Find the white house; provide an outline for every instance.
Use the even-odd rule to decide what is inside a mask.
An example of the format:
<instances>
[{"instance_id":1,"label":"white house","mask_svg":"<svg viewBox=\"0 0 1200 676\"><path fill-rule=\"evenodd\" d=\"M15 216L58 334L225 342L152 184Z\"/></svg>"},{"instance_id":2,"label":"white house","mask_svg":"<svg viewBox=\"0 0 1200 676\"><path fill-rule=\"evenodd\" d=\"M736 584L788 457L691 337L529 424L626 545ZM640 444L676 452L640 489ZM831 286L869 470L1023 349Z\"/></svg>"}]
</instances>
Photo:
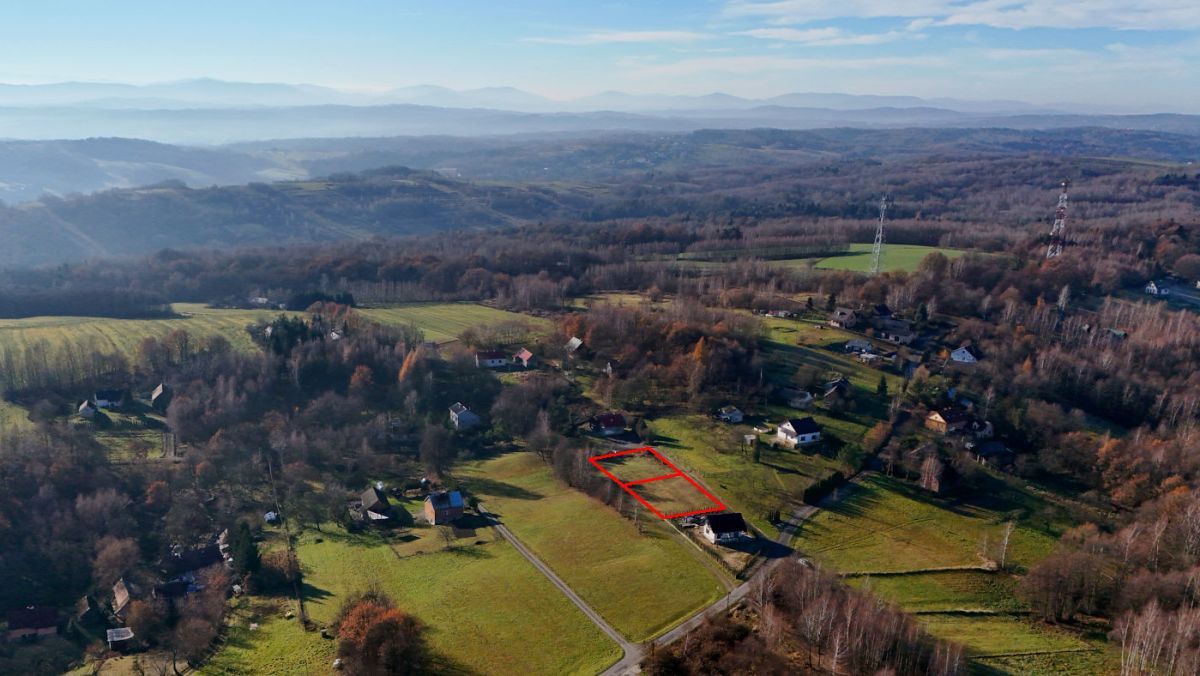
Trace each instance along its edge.
<instances>
[{"instance_id":1,"label":"white house","mask_svg":"<svg viewBox=\"0 0 1200 676\"><path fill-rule=\"evenodd\" d=\"M503 352L497 351L482 351L475 353L475 358L476 366L480 368L503 368L508 362L506 356Z\"/></svg>"},{"instance_id":2,"label":"white house","mask_svg":"<svg viewBox=\"0 0 1200 676\"><path fill-rule=\"evenodd\" d=\"M1144 290L1145 294L1156 296L1165 296L1170 295L1170 290L1163 281L1150 281L1145 285Z\"/></svg>"},{"instance_id":3,"label":"white house","mask_svg":"<svg viewBox=\"0 0 1200 676\"><path fill-rule=\"evenodd\" d=\"M780 424L777 429L777 442L788 447L794 447L818 442L821 438L821 428L811 416L800 419L790 419Z\"/></svg>"},{"instance_id":4,"label":"white house","mask_svg":"<svg viewBox=\"0 0 1200 676\"><path fill-rule=\"evenodd\" d=\"M717 416L719 420L728 423L739 423L743 421L745 415L736 406L729 405L720 409Z\"/></svg>"},{"instance_id":5,"label":"white house","mask_svg":"<svg viewBox=\"0 0 1200 676\"><path fill-rule=\"evenodd\" d=\"M449 408L450 419L455 428L461 430L468 429L477 425L481 422L480 417L468 409L462 402L457 402Z\"/></svg>"},{"instance_id":6,"label":"white house","mask_svg":"<svg viewBox=\"0 0 1200 676\"><path fill-rule=\"evenodd\" d=\"M747 527L741 513L723 513L710 515L706 518L701 533L712 544L733 542L748 537Z\"/></svg>"},{"instance_id":7,"label":"white house","mask_svg":"<svg viewBox=\"0 0 1200 676\"><path fill-rule=\"evenodd\" d=\"M951 360L957 363L968 364L975 364L978 360L977 355L973 352L969 346L961 346L951 352L950 357Z\"/></svg>"}]
</instances>

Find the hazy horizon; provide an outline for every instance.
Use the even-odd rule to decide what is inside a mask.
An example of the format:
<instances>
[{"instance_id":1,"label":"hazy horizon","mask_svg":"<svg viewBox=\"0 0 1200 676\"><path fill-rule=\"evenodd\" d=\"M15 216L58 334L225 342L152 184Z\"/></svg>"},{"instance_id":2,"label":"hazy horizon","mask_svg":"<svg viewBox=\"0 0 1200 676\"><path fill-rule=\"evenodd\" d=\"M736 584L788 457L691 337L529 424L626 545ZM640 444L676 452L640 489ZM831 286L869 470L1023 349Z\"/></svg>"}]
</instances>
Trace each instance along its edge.
<instances>
[{"instance_id":1,"label":"hazy horizon","mask_svg":"<svg viewBox=\"0 0 1200 676\"><path fill-rule=\"evenodd\" d=\"M461 90L509 86L561 102L615 90L637 95L705 95L716 92L757 100L799 91L972 100L1018 100L1041 106L1069 105L1100 110L1195 112L1200 103L1200 5L1165 0L1125 7L1119 3L1029 1L1007 4L926 0L901 7L869 0L837 3L808 0L669 2L633 7L615 3L581 6L527 0L498 7L474 2L445 6L416 2L391 5L360 0L335 6L303 0L286 6L217 2L196 7L137 1L96 5L61 1L0 9L0 82L18 84L74 82L157 84L207 78L242 82L311 84L353 92L377 92L426 84Z\"/></svg>"}]
</instances>

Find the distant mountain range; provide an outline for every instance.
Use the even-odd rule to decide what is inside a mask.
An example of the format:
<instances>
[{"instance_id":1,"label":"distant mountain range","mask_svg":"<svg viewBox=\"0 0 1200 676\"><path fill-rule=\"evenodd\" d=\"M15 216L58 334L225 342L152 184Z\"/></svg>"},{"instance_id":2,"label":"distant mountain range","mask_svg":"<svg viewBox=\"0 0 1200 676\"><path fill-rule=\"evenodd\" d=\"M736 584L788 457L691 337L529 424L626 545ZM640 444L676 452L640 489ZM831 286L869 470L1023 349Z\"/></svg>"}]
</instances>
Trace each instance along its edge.
<instances>
[{"instance_id":1,"label":"distant mountain range","mask_svg":"<svg viewBox=\"0 0 1200 676\"><path fill-rule=\"evenodd\" d=\"M454 178L508 181L601 180L636 172L682 170L730 161L731 156L751 165L793 164L835 155L877 158L945 153L1038 153L1056 156L1122 157L1161 162L1188 162L1200 158L1200 135L1085 127L1059 130L967 129L953 128L777 130L768 129L705 131L671 134L617 131L497 136L386 136L283 139L204 147L184 146L121 138L44 141L0 141L0 201L15 205L49 196L62 197L117 188L133 188L172 181L194 188L303 179L396 166L437 171Z\"/></svg>"},{"instance_id":2,"label":"distant mountain range","mask_svg":"<svg viewBox=\"0 0 1200 676\"><path fill-rule=\"evenodd\" d=\"M827 93L792 93L766 98L746 98L720 93L699 96L639 95L610 91L570 100L556 100L511 87L490 87L458 91L435 85L420 85L373 92L355 92L308 84L251 83L206 79L198 79L146 85L115 83L68 82L30 85L0 84L0 107L12 106L165 109L208 107L279 107L329 105L370 106L404 104L451 108L483 108L527 112L550 112L720 110L744 110L765 106L775 106L845 110L872 108L913 108L932 107L974 113L1056 112L1056 107L1041 107L1018 101L975 101L946 98L926 99L910 96L886 96ZM1061 109L1071 112L1086 112L1073 107Z\"/></svg>"}]
</instances>

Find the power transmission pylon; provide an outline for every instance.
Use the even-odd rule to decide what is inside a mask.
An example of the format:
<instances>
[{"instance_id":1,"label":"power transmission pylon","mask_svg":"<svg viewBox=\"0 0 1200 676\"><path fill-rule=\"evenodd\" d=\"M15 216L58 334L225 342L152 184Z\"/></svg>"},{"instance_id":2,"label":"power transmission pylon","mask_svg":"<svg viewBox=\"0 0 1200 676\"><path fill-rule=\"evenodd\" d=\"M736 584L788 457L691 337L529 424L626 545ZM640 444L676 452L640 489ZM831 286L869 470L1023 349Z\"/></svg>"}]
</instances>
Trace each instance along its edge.
<instances>
[{"instance_id":1,"label":"power transmission pylon","mask_svg":"<svg viewBox=\"0 0 1200 676\"><path fill-rule=\"evenodd\" d=\"M1065 241L1065 227L1068 199L1069 179L1061 182L1061 191L1055 213L1055 219L1050 234L1050 241L1046 255L1047 259L1058 257L1062 252Z\"/></svg>"},{"instance_id":2,"label":"power transmission pylon","mask_svg":"<svg viewBox=\"0 0 1200 676\"><path fill-rule=\"evenodd\" d=\"M884 235L884 226L889 197L885 195L880 199L879 208L879 219L872 252L872 260L870 272L872 276L879 274L881 265L881 258L883 249Z\"/></svg>"}]
</instances>

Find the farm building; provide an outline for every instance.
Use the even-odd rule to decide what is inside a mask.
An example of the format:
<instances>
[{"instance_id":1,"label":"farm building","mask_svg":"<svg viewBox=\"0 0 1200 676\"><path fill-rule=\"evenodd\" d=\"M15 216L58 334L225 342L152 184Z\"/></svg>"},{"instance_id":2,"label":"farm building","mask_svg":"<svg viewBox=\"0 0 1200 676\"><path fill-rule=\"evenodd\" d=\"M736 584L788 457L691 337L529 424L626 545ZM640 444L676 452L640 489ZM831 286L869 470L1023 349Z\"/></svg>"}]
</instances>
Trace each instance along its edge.
<instances>
[{"instance_id":1,"label":"farm building","mask_svg":"<svg viewBox=\"0 0 1200 676\"><path fill-rule=\"evenodd\" d=\"M90 419L94 417L98 410L91 402L90 400L84 400L78 407L77 411L79 415L86 419Z\"/></svg>"},{"instance_id":2,"label":"farm building","mask_svg":"<svg viewBox=\"0 0 1200 676\"><path fill-rule=\"evenodd\" d=\"M886 341L905 345L909 344L916 338L916 334L910 322L904 320L890 319L881 319L876 322L875 328L877 337Z\"/></svg>"},{"instance_id":3,"label":"farm building","mask_svg":"<svg viewBox=\"0 0 1200 676\"><path fill-rule=\"evenodd\" d=\"M161 382L152 392L150 397L151 405L156 411L164 412L169 404L172 394L171 389Z\"/></svg>"},{"instance_id":4,"label":"farm building","mask_svg":"<svg viewBox=\"0 0 1200 676\"><path fill-rule=\"evenodd\" d=\"M430 524L439 525L452 522L462 517L464 513L464 502L462 494L458 491L439 491L429 495L424 502L424 514Z\"/></svg>"},{"instance_id":5,"label":"farm building","mask_svg":"<svg viewBox=\"0 0 1200 676\"><path fill-rule=\"evenodd\" d=\"M96 390L93 397L94 404L99 408L117 408L123 405L127 397L127 390L119 389L105 389L101 390Z\"/></svg>"},{"instance_id":6,"label":"farm building","mask_svg":"<svg viewBox=\"0 0 1200 676\"><path fill-rule=\"evenodd\" d=\"M568 354L572 354L578 350L582 347L583 343L581 339L577 337L571 337L565 346L565 350Z\"/></svg>"},{"instance_id":7,"label":"farm building","mask_svg":"<svg viewBox=\"0 0 1200 676\"><path fill-rule=\"evenodd\" d=\"M53 635L57 633L58 616L57 609L50 607L29 606L22 609L7 612L7 636L10 641L32 636L42 636Z\"/></svg>"},{"instance_id":8,"label":"farm building","mask_svg":"<svg viewBox=\"0 0 1200 676\"><path fill-rule=\"evenodd\" d=\"M865 339L853 339L846 342L843 350L848 353L854 353L869 352L873 350L873 347L870 341Z\"/></svg>"},{"instance_id":9,"label":"farm building","mask_svg":"<svg viewBox=\"0 0 1200 676\"><path fill-rule=\"evenodd\" d=\"M127 583L124 578L120 578L113 586L113 600L112 605L113 613L116 617L121 618L127 609L130 602L140 597L140 592L139 588L131 583Z\"/></svg>"},{"instance_id":10,"label":"farm building","mask_svg":"<svg viewBox=\"0 0 1200 676\"><path fill-rule=\"evenodd\" d=\"M512 356L512 360L514 363L518 363L527 368L534 362L534 354L526 348L523 348Z\"/></svg>"},{"instance_id":11,"label":"farm building","mask_svg":"<svg viewBox=\"0 0 1200 676\"><path fill-rule=\"evenodd\" d=\"M958 406L948 406L930 412L925 419L925 427L940 434L947 434L961 430L967 425L968 419L965 411Z\"/></svg>"},{"instance_id":12,"label":"farm building","mask_svg":"<svg viewBox=\"0 0 1200 676\"><path fill-rule=\"evenodd\" d=\"M499 351L481 351L475 353L475 362L477 367L482 368L500 368L507 365L508 361L504 353Z\"/></svg>"},{"instance_id":13,"label":"farm building","mask_svg":"<svg viewBox=\"0 0 1200 676\"><path fill-rule=\"evenodd\" d=\"M619 413L611 412L595 416L592 421L592 430L604 436L615 436L624 433L626 426L626 421L623 415Z\"/></svg>"},{"instance_id":14,"label":"farm building","mask_svg":"<svg viewBox=\"0 0 1200 676\"><path fill-rule=\"evenodd\" d=\"M128 646L134 637L134 633L132 629L127 627L119 627L106 630L106 639L110 650L120 650Z\"/></svg>"},{"instance_id":15,"label":"farm building","mask_svg":"<svg viewBox=\"0 0 1200 676\"><path fill-rule=\"evenodd\" d=\"M392 506L386 495L378 484L365 490L360 497L362 518L367 522L376 525L386 525L392 519Z\"/></svg>"},{"instance_id":16,"label":"farm building","mask_svg":"<svg viewBox=\"0 0 1200 676\"><path fill-rule=\"evenodd\" d=\"M963 345L951 352L950 359L954 362L962 364L975 364L978 360L978 356L970 346Z\"/></svg>"},{"instance_id":17,"label":"farm building","mask_svg":"<svg viewBox=\"0 0 1200 676\"><path fill-rule=\"evenodd\" d=\"M806 409L813 403L814 399L813 395L809 391L793 388L781 388L778 392L778 397L790 407L798 409Z\"/></svg>"},{"instance_id":18,"label":"farm building","mask_svg":"<svg viewBox=\"0 0 1200 676\"><path fill-rule=\"evenodd\" d=\"M1165 281L1157 280L1152 280L1145 285L1144 290L1144 294L1155 296L1165 296L1170 295L1170 290Z\"/></svg>"},{"instance_id":19,"label":"farm building","mask_svg":"<svg viewBox=\"0 0 1200 676\"><path fill-rule=\"evenodd\" d=\"M838 307L830 315L828 319L828 324L836 328L851 329L855 328L859 322L859 318L857 314L853 309Z\"/></svg>"},{"instance_id":20,"label":"farm building","mask_svg":"<svg viewBox=\"0 0 1200 676\"><path fill-rule=\"evenodd\" d=\"M460 402L456 402L449 409L450 420L456 429L460 430L469 429L478 425L481 423L481 419L467 407Z\"/></svg>"},{"instance_id":21,"label":"farm building","mask_svg":"<svg viewBox=\"0 0 1200 676\"><path fill-rule=\"evenodd\" d=\"M976 445L972 442L967 445L968 450L975 461L986 466L999 468L1012 464L1015 459L1015 454L1002 443L998 441L989 441Z\"/></svg>"},{"instance_id":22,"label":"farm building","mask_svg":"<svg viewBox=\"0 0 1200 676\"><path fill-rule=\"evenodd\" d=\"M777 442L788 447L794 447L818 442L821 438L821 427L811 416L799 419L790 419L780 424L777 429L776 436Z\"/></svg>"},{"instance_id":23,"label":"farm building","mask_svg":"<svg viewBox=\"0 0 1200 676\"><path fill-rule=\"evenodd\" d=\"M826 383L823 388L823 398L828 399L835 397L845 397L849 395L852 387L850 381L843 377L839 377Z\"/></svg>"},{"instance_id":24,"label":"farm building","mask_svg":"<svg viewBox=\"0 0 1200 676\"><path fill-rule=\"evenodd\" d=\"M717 416L719 420L728 423L739 423L743 421L745 415L736 406L729 405L720 409Z\"/></svg>"},{"instance_id":25,"label":"farm building","mask_svg":"<svg viewBox=\"0 0 1200 676\"><path fill-rule=\"evenodd\" d=\"M747 526L740 512L708 515L701 531L704 537L712 544L734 542L748 537Z\"/></svg>"}]
</instances>

